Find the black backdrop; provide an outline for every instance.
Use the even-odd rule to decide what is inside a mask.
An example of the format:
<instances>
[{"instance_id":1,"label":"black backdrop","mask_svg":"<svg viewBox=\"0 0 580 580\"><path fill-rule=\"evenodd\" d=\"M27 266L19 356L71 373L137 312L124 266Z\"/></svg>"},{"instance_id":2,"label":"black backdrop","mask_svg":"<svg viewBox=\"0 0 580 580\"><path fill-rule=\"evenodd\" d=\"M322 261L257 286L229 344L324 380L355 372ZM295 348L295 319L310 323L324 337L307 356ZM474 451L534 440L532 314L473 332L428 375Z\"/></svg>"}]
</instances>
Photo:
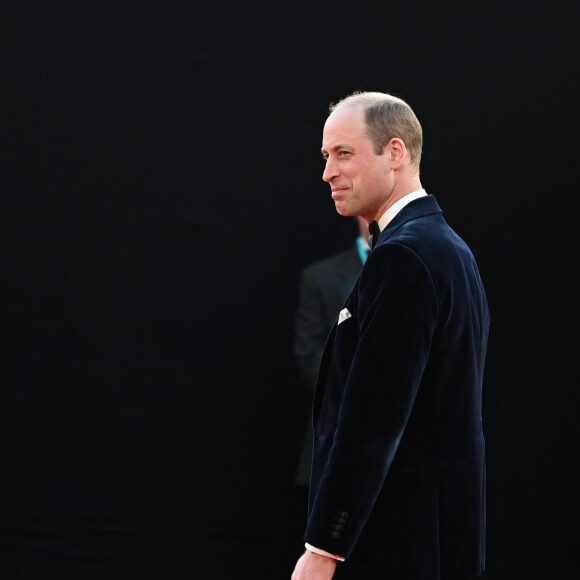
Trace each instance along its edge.
<instances>
[{"instance_id":1,"label":"black backdrop","mask_svg":"<svg viewBox=\"0 0 580 580\"><path fill-rule=\"evenodd\" d=\"M349 244L350 224L336 214L321 175L320 140L328 105L356 89L389 91L404 97L415 109L426 132L421 181L437 197L449 222L474 249L487 290L493 319L484 400L488 453L488 578L573 578L579 571L578 372L578 198L571 172L578 167L577 110L573 97L578 2L528 2L302 1L286 4L262 0L197 2L136 2L4 2L0 8L2 51L1 109L3 150L1 203L0 578L288 578L300 548L304 513L292 487L309 396L300 385L292 353L292 327L300 268Z\"/></svg>"}]
</instances>

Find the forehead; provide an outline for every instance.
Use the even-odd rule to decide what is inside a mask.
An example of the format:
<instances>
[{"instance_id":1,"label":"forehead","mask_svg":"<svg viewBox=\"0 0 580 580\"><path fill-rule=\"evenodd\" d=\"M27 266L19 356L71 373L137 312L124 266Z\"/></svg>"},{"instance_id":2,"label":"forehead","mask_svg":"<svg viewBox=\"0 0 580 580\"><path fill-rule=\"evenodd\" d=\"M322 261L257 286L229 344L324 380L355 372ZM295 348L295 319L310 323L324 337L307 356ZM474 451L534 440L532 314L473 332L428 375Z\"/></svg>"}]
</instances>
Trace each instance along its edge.
<instances>
[{"instance_id":1,"label":"forehead","mask_svg":"<svg viewBox=\"0 0 580 580\"><path fill-rule=\"evenodd\" d=\"M323 150L330 150L338 144L343 142L356 144L362 140L366 141L370 141L365 131L364 110L360 107L355 108L349 108L339 109L335 111L328 117L323 130L323 138L322 140Z\"/></svg>"}]
</instances>

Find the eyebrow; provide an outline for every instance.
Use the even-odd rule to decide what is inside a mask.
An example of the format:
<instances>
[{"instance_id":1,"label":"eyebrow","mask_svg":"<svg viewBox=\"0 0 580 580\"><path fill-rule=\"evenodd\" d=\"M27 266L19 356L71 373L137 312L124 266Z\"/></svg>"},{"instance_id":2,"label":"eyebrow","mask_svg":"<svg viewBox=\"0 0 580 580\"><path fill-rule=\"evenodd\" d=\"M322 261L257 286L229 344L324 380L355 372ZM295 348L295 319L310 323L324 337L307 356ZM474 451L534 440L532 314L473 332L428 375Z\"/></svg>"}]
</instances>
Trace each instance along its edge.
<instances>
[{"instance_id":1,"label":"eyebrow","mask_svg":"<svg viewBox=\"0 0 580 580\"><path fill-rule=\"evenodd\" d=\"M331 151L337 151L337 150L346 148L347 149L352 149L352 146L345 144L337 144L331 148ZM321 152L324 157L328 154L325 151L324 147L321 147Z\"/></svg>"}]
</instances>

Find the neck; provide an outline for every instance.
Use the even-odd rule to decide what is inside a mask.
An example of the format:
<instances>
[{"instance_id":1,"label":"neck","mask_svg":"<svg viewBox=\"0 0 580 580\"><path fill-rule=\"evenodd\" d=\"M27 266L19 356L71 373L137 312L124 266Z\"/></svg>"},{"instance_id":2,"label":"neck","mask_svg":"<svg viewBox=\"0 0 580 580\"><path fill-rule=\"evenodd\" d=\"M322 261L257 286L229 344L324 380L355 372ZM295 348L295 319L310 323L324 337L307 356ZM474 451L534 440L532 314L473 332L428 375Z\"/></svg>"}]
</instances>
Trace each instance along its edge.
<instances>
[{"instance_id":1,"label":"neck","mask_svg":"<svg viewBox=\"0 0 580 580\"><path fill-rule=\"evenodd\" d=\"M413 192L422 189L422 186L418 176L416 178L410 179L403 184L398 184L395 186L385 202L376 213L375 216L370 219L369 222L374 220L379 221L382 216L386 213L386 211L401 199Z\"/></svg>"}]
</instances>

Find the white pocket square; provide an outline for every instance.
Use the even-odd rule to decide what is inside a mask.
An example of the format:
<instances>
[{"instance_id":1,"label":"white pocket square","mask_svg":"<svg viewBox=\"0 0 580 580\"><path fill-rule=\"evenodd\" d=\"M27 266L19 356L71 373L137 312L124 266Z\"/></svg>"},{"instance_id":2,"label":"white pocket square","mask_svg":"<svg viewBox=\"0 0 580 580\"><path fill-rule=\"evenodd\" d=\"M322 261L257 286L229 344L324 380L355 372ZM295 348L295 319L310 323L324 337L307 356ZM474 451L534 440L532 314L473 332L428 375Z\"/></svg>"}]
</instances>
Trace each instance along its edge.
<instances>
[{"instance_id":1,"label":"white pocket square","mask_svg":"<svg viewBox=\"0 0 580 580\"><path fill-rule=\"evenodd\" d=\"M337 324L339 325L346 320L352 316L352 315L347 308L342 309L339 314L338 322Z\"/></svg>"}]
</instances>

